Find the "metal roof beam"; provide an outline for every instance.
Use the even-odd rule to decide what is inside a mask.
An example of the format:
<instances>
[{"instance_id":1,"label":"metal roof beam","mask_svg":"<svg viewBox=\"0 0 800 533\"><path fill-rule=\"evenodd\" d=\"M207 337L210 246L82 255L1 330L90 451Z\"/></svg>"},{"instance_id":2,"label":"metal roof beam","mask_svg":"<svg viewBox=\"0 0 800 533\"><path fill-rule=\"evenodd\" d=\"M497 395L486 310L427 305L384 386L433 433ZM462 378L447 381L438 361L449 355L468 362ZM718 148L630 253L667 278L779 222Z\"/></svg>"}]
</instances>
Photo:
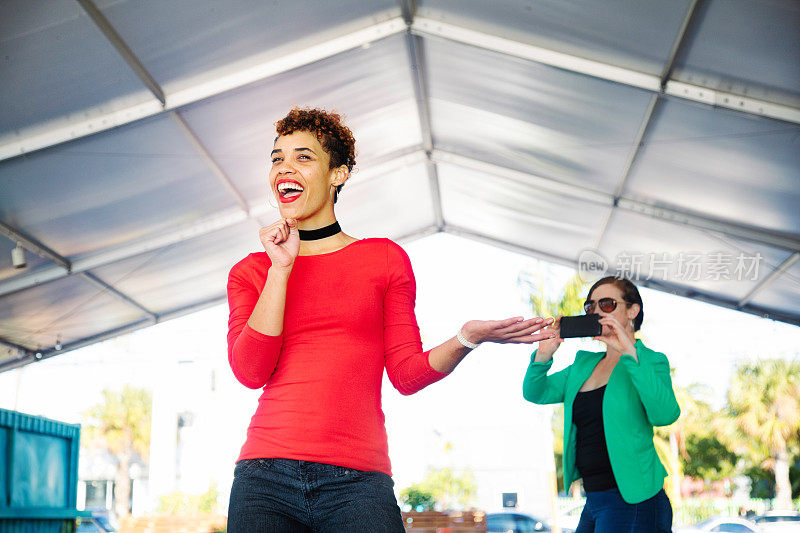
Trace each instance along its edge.
<instances>
[{"instance_id":1,"label":"metal roof beam","mask_svg":"<svg viewBox=\"0 0 800 533\"><path fill-rule=\"evenodd\" d=\"M0 296L36 285L65 277L71 273L79 273L164 247L185 240L230 226L246 219L246 215L239 209L235 211L219 214L184 225L172 230L105 249L76 258L71 263L71 271L67 272L63 268L47 267L38 269L26 274L19 275L0 281Z\"/></svg>"},{"instance_id":2,"label":"metal roof beam","mask_svg":"<svg viewBox=\"0 0 800 533\"><path fill-rule=\"evenodd\" d=\"M153 324L152 320L142 319L120 327L75 341L63 345L61 350L56 350L54 346L34 353L21 346L14 346L24 352L21 356L12 359L0 360L0 372L11 370L37 361L55 356L105 340L142 329ZM636 280L639 285L728 308L797 325L800 325L800 316L776 313L758 307L746 305L740 307L737 303L681 286L649 280ZM575 268L575 261L482 234L471 230L448 224L444 227L443 232L551 262ZM176 309L166 313L159 314L156 319L158 323L189 314L224 302L226 297L221 295L216 297ZM432 226L396 239L407 242L438 232L437 228Z\"/></svg>"},{"instance_id":3,"label":"metal roof beam","mask_svg":"<svg viewBox=\"0 0 800 533\"><path fill-rule=\"evenodd\" d=\"M626 198L620 198L617 206L626 210L670 223L691 227L696 229L757 243L790 251L800 250L800 240L797 236L775 232L755 227L737 224L724 220L697 214L693 214L687 211L662 207L645 202Z\"/></svg>"},{"instance_id":4,"label":"metal roof beam","mask_svg":"<svg viewBox=\"0 0 800 533\"><path fill-rule=\"evenodd\" d=\"M0 337L0 345L5 346L19 352L24 355L29 353L29 349L25 347L8 340L4 338Z\"/></svg>"},{"instance_id":5,"label":"metal roof beam","mask_svg":"<svg viewBox=\"0 0 800 533\"><path fill-rule=\"evenodd\" d=\"M410 69L411 79L418 111L418 118L420 125L423 148L428 157L426 164L426 169L429 179L429 186L434 212L434 216L437 227L442 228L444 224L443 209L438 173L435 163L431 158L433 147L432 130L430 114L426 72L421 46L421 38L415 35L411 31L416 11L416 4L414 0L399 0L403 18L408 28L406 34L406 46Z\"/></svg>"},{"instance_id":6,"label":"metal roof beam","mask_svg":"<svg viewBox=\"0 0 800 533\"><path fill-rule=\"evenodd\" d=\"M105 103L81 113L80 118L59 119L47 124L33 126L18 132L12 132L0 139L0 160L6 159L35 151L133 122L140 119L185 106L248 84L263 80L280 73L325 59L404 31L407 27L401 16L389 20L277 57L265 53L254 59L253 63L245 65L233 72L222 74L211 80L199 82L186 88L164 95L164 105L155 97L144 102L112 111L107 111Z\"/></svg>"},{"instance_id":7,"label":"metal roof beam","mask_svg":"<svg viewBox=\"0 0 800 533\"><path fill-rule=\"evenodd\" d=\"M0 360L0 373L9 370L44 359L69 352L95 343L142 329L149 326L183 316L225 302L227 297L223 294L218 296L175 309L164 313L154 314L150 317L132 322L126 325L81 339L63 344L59 350L55 346L39 350L31 350L25 347L0 338L0 343L20 351L21 355L15 358ZM434 226L429 226L419 230L393 238L399 242L408 243L438 232L438 228Z\"/></svg>"},{"instance_id":8,"label":"metal roof beam","mask_svg":"<svg viewBox=\"0 0 800 533\"><path fill-rule=\"evenodd\" d=\"M414 20L411 30L416 34L425 36L429 35L472 46L578 73L656 92L660 91L659 76L648 74L552 50L440 21L419 17Z\"/></svg>"},{"instance_id":9,"label":"metal roof beam","mask_svg":"<svg viewBox=\"0 0 800 533\"><path fill-rule=\"evenodd\" d=\"M569 71L658 93L662 93L719 107L727 108L793 123L800 123L800 108L766 101L674 80L668 80L663 85L660 75L649 74L544 48L444 22L420 17L415 17L410 31L418 35L438 37Z\"/></svg>"},{"instance_id":10,"label":"metal roof beam","mask_svg":"<svg viewBox=\"0 0 800 533\"><path fill-rule=\"evenodd\" d=\"M624 197L616 198L611 194L511 169L439 150L434 150L433 159L438 162L445 162L481 172L505 177L537 186L556 193L610 207L614 206L673 224L687 226L696 229L754 242L795 252L800 250L800 237L767 230L760 228L735 224L728 221L677 209L661 207L639 200Z\"/></svg>"},{"instance_id":11,"label":"metal roof beam","mask_svg":"<svg viewBox=\"0 0 800 533\"><path fill-rule=\"evenodd\" d=\"M662 91L665 89L667 83L672 76L677 59L686 47L686 35L696 28L698 7L700 0L693 0L689 6L676 38L665 62L660 78Z\"/></svg>"},{"instance_id":12,"label":"metal roof beam","mask_svg":"<svg viewBox=\"0 0 800 533\"><path fill-rule=\"evenodd\" d=\"M651 125L655 110L661 98L661 93L652 95L640 127L638 131L614 194L614 202L615 206L622 195L634 164L638 157L644 144L645 136ZM667 59L664 64L660 78L660 87L663 92L674 68L678 56L685 46L686 36L693 27L696 20L697 7L700 0L692 0L679 30ZM599 249L615 210L611 208L604 219L597 237L594 248Z\"/></svg>"},{"instance_id":13,"label":"metal roof beam","mask_svg":"<svg viewBox=\"0 0 800 533\"><path fill-rule=\"evenodd\" d=\"M190 143L200 157L218 180L235 199L247 216L250 209L246 200L231 179L217 163L203 143L182 117L178 111L173 111L169 113L170 117Z\"/></svg>"},{"instance_id":14,"label":"metal roof beam","mask_svg":"<svg viewBox=\"0 0 800 533\"><path fill-rule=\"evenodd\" d=\"M409 243L440 232L442 231L435 225L431 225L421 229L402 235L391 238L400 243Z\"/></svg>"},{"instance_id":15,"label":"metal roof beam","mask_svg":"<svg viewBox=\"0 0 800 533\"><path fill-rule=\"evenodd\" d=\"M757 294L759 292L774 282L779 277L785 273L790 267L800 259L800 252L795 252L785 260L772 272L767 276L758 282L751 290L748 294L738 301L737 305L741 307L749 303Z\"/></svg>"},{"instance_id":16,"label":"metal roof beam","mask_svg":"<svg viewBox=\"0 0 800 533\"><path fill-rule=\"evenodd\" d=\"M157 315L135 300L99 278L90 272L80 272L79 276L87 281L104 293L107 293L120 300L124 303L137 309L147 317L146 322L150 324L156 323L158 319ZM22 352L22 356L32 355L43 350L25 347L0 338L0 343L16 349ZM53 346L52 351L61 351L62 349L59 342L58 347ZM2 366L2 361L0 361L0 366Z\"/></svg>"},{"instance_id":17,"label":"metal roof beam","mask_svg":"<svg viewBox=\"0 0 800 533\"><path fill-rule=\"evenodd\" d=\"M800 315L796 315L768 310L758 306L747 305L739 306L737 301L723 298L714 294L667 282L649 279L633 279L640 286L647 287L676 295L738 311L800 326ZM445 233L466 238L489 245L559 264L575 269L577 261L557 256L538 250L502 240L460 227L447 224L444 229Z\"/></svg>"},{"instance_id":18,"label":"metal roof beam","mask_svg":"<svg viewBox=\"0 0 800 533\"><path fill-rule=\"evenodd\" d=\"M161 104L162 106L166 104L166 98L163 90L142 64L111 24L91 0L77 0L78 2L100 30L142 82L151 92Z\"/></svg>"},{"instance_id":19,"label":"metal roof beam","mask_svg":"<svg viewBox=\"0 0 800 533\"><path fill-rule=\"evenodd\" d=\"M640 152L644 139L645 134L652 122L652 118L656 107L660 99L660 95L654 93L651 98L641 125L638 131L627 160L620 179L614 193L613 207L607 213L600 227L594 248L598 250L605 236L614 212L617 203L623 192L632 168Z\"/></svg>"},{"instance_id":20,"label":"metal roof beam","mask_svg":"<svg viewBox=\"0 0 800 533\"><path fill-rule=\"evenodd\" d=\"M14 228L7 224L0 222L0 234L17 243L29 251L58 265L57 271L63 274L69 273L72 267L71 262L53 250L31 237Z\"/></svg>"},{"instance_id":21,"label":"metal roof beam","mask_svg":"<svg viewBox=\"0 0 800 533\"><path fill-rule=\"evenodd\" d=\"M55 346L35 351L28 350L25 355L9 360L0 360L0 372L11 370L41 360L66 353L86 346L145 328L157 323L180 317L224 302L226 298L225 294L166 312L159 314L155 320L148 318L134 321L126 325L70 342L63 344L59 350Z\"/></svg>"},{"instance_id":22,"label":"metal roof beam","mask_svg":"<svg viewBox=\"0 0 800 533\"><path fill-rule=\"evenodd\" d=\"M786 313L780 311L772 310L759 306L747 305L739 306L737 301L723 298L714 294L659 280L644 280L637 280L638 285L645 287L663 291L671 294L737 311L743 312L764 318L778 321L800 326L800 315Z\"/></svg>"},{"instance_id":23,"label":"metal roof beam","mask_svg":"<svg viewBox=\"0 0 800 533\"><path fill-rule=\"evenodd\" d=\"M251 65L163 96L164 102L159 101L157 83L144 82L156 96L151 100L109 112L101 106L84 111L79 118L61 119L8 134L0 139L0 161L106 130L208 98L300 66L306 65L400 32L406 28L406 22L401 16L277 58L260 58ZM446 23L422 18L415 18L411 24L413 34L436 36L611 81L709 104L800 124L800 109L794 107L725 92L687 83L670 80L663 87L659 76L639 72L546 49ZM128 62L136 72L133 53ZM124 58L128 55L120 51Z\"/></svg>"},{"instance_id":24,"label":"metal roof beam","mask_svg":"<svg viewBox=\"0 0 800 533\"><path fill-rule=\"evenodd\" d=\"M142 64L111 24L91 0L77 0L102 32L144 84L164 107L166 104L166 98L163 90ZM170 111L169 115L209 169L225 188L236 200L246 215L249 216L249 206L241 193L230 178L215 161L208 150L182 117L178 111ZM155 318L154 314L133 300L110 286L104 286L103 282L92 275L87 274L85 277L96 284L100 284L103 289L116 295L124 301L140 309L151 318Z\"/></svg>"},{"instance_id":25,"label":"metal roof beam","mask_svg":"<svg viewBox=\"0 0 800 533\"><path fill-rule=\"evenodd\" d=\"M177 227L170 231L161 232L74 258L70 261L55 254L51 260L60 260L65 266L61 267L53 266L42 267L30 272L13 276L0 281L0 296L65 277L72 273L83 272L152 251L226 228L247 220L248 216L258 221L258 217L274 212L273 208L264 203L250 208L248 214L238 208L209 216ZM376 176L425 160L425 156L419 146L402 149L370 162L353 175L353 186L360 186ZM0 222L0 231L11 239L24 238L23 246L47 250L47 248L10 227Z\"/></svg>"},{"instance_id":26,"label":"metal roof beam","mask_svg":"<svg viewBox=\"0 0 800 533\"><path fill-rule=\"evenodd\" d=\"M416 14L416 0L399 0L401 10L401 14L403 19L407 26L412 26L414 18Z\"/></svg>"},{"instance_id":27,"label":"metal roof beam","mask_svg":"<svg viewBox=\"0 0 800 533\"><path fill-rule=\"evenodd\" d=\"M157 316L156 314L129 296L120 291L111 285L102 280L91 272L86 271L80 274L82 277L101 290L112 295L127 304L137 309L147 316L155 323Z\"/></svg>"},{"instance_id":28,"label":"metal roof beam","mask_svg":"<svg viewBox=\"0 0 800 533\"><path fill-rule=\"evenodd\" d=\"M9 238L16 241L38 255L55 263L58 266L45 267L23 277L31 276L35 277L42 273L49 272L56 277L64 277L75 271L71 262L47 247L4 223L0 222L0 231ZM89 272L81 272L83 277L106 292L112 294L126 303L135 307L149 316L154 317L155 315L140 304L120 291L104 282Z\"/></svg>"},{"instance_id":29,"label":"metal roof beam","mask_svg":"<svg viewBox=\"0 0 800 533\"><path fill-rule=\"evenodd\" d=\"M518 244L486 235L460 226L447 223L442 231L444 233L468 239L516 253L533 257L557 264L573 268L577 265L577 260L571 260Z\"/></svg>"},{"instance_id":30,"label":"metal roof beam","mask_svg":"<svg viewBox=\"0 0 800 533\"><path fill-rule=\"evenodd\" d=\"M558 194L581 199L597 204L609 206L613 206L613 195L594 189L539 176L534 174L507 168L502 166L446 151L435 149L431 157L435 162L451 164L482 173L505 177L517 181L529 184L541 189Z\"/></svg>"}]
</instances>

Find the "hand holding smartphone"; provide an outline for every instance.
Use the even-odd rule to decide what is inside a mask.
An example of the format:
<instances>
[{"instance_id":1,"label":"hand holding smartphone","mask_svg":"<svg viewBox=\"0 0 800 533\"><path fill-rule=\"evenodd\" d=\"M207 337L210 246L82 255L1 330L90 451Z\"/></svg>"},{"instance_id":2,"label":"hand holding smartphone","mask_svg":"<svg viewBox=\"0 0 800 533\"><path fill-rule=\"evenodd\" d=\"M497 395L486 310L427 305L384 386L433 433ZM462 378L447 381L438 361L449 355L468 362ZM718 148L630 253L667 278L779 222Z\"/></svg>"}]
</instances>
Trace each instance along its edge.
<instances>
[{"instance_id":1,"label":"hand holding smartphone","mask_svg":"<svg viewBox=\"0 0 800 533\"><path fill-rule=\"evenodd\" d=\"M602 326L599 322L599 314L586 314L588 315L568 316L561 317L560 324L560 337L563 339L569 338L590 337L598 336L602 334Z\"/></svg>"}]
</instances>

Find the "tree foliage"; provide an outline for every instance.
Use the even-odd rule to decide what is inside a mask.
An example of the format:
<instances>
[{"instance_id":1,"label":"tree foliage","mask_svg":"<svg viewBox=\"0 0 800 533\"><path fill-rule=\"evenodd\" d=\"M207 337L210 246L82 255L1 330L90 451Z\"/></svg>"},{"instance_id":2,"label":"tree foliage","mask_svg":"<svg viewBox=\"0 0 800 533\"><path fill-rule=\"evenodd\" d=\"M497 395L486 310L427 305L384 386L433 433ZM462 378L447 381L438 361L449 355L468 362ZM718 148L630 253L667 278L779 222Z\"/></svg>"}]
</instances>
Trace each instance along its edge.
<instances>
[{"instance_id":1,"label":"tree foliage","mask_svg":"<svg viewBox=\"0 0 800 533\"><path fill-rule=\"evenodd\" d=\"M698 479L717 481L729 478L735 475L738 456L734 453L713 434L709 433L702 435L694 433L687 435L686 442L687 456L683 468L685 475Z\"/></svg>"},{"instance_id":2,"label":"tree foliage","mask_svg":"<svg viewBox=\"0 0 800 533\"><path fill-rule=\"evenodd\" d=\"M160 497L157 512L172 515L191 515L205 513L213 513L217 511L217 504L219 492L215 484L212 484L206 492L202 494L188 494L178 491L166 494Z\"/></svg>"},{"instance_id":3,"label":"tree foliage","mask_svg":"<svg viewBox=\"0 0 800 533\"><path fill-rule=\"evenodd\" d=\"M669 494L672 499L679 500L680 495L675 493L679 488L679 482L683 475L710 481L725 479L733 474L738 457L716 438L714 427L715 414L709 403L701 399L710 393L704 385L694 384L687 387L673 385L676 398L681 408L681 417L670 426L654 428L656 448L669 474L671 483Z\"/></svg>"},{"instance_id":4,"label":"tree foliage","mask_svg":"<svg viewBox=\"0 0 800 533\"><path fill-rule=\"evenodd\" d=\"M772 359L739 366L735 371L727 398L727 413L732 423L727 434L736 446L747 452L759 454L762 445L772 452L785 449L797 444L800 430L800 362Z\"/></svg>"},{"instance_id":5,"label":"tree foliage","mask_svg":"<svg viewBox=\"0 0 800 533\"><path fill-rule=\"evenodd\" d=\"M130 478L129 469L134 452L138 453L143 459L147 460L149 453L151 426L152 396L148 390L126 385L122 391L102 390L103 401L87 410L85 414L84 437L90 445L106 447L118 460L115 497L116 501L116 512L118 516L126 516L129 512L128 502L130 498Z\"/></svg>"},{"instance_id":6,"label":"tree foliage","mask_svg":"<svg viewBox=\"0 0 800 533\"><path fill-rule=\"evenodd\" d=\"M88 409L85 414L84 435L90 443L103 445L114 455L124 452L135 451L146 461L149 454L151 423L152 397L151 393L145 389L126 385L121 392L107 389L102 391L103 401Z\"/></svg>"},{"instance_id":7,"label":"tree foliage","mask_svg":"<svg viewBox=\"0 0 800 533\"><path fill-rule=\"evenodd\" d=\"M413 510L420 512L435 509L436 500L433 494L428 489L424 488L419 484L412 484L412 485L400 491L399 495L401 503L409 506Z\"/></svg>"},{"instance_id":8,"label":"tree foliage","mask_svg":"<svg viewBox=\"0 0 800 533\"><path fill-rule=\"evenodd\" d=\"M588 284L580 278L579 274L574 274L560 290L556 292L549 290L542 275L537 273L523 273L519 279L519 284L525 287L528 292L528 297L534 316L547 317L554 317L560 315L578 315L583 313L583 305Z\"/></svg>"},{"instance_id":9,"label":"tree foliage","mask_svg":"<svg viewBox=\"0 0 800 533\"><path fill-rule=\"evenodd\" d=\"M756 362L741 364L735 371L727 397L726 416L718 426L721 437L734 451L749 461L751 466L765 468L773 472L776 492L775 507L780 509L791 508L790 457L795 454L800 443L800 362L780 359L763 359Z\"/></svg>"},{"instance_id":10,"label":"tree foliage","mask_svg":"<svg viewBox=\"0 0 800 533\"><path fill-rule=\"evenodd\" d=\"M441 510L450 509L467 509L473 506L477 490L477 486L472 471L467 469L459 473L450 468L429 468L422 482L412 485L400 492L402 498L406 494L410 501L403 501L415 507L410 500L412 496L423 505L427 505L428 497L432 498L429 509L436 507Z\"/></svg>"},{"instance_id":11,"label":"tree foliage","mask_svg":"<svg viewBox=\"0 0 800 533\"><path fill-rule=\"evenodd\" d=\"M587 284L576 274L566 282L564 286L557 290L548 287L544 275L538 272L524 272L519 277L518 283L526 292L534 316L548 317L580 315L583 311L583 306ZM556 468L557 480L557 490L561 492L569 488L564 486L563 459L563 448L564 418L563 405L558 405L553 407L551 422L553 434L553 450Z\"/></svg>"}]
</instances>

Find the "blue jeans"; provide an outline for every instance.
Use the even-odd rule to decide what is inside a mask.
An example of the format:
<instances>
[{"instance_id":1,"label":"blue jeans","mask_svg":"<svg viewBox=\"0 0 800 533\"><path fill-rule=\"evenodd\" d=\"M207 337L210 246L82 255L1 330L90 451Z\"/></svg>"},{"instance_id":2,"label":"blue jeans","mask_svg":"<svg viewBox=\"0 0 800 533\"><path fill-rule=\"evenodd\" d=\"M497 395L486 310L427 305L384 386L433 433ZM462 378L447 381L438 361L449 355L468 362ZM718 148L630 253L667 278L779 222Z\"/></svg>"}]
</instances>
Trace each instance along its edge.
<instances>
[{"instance_id":1,"label":"blue jeans","mask_svg":"<svg viewBox=\"0 0 800 533\"><path fill-rule=\"evenodd\" d=\"M670 502L664 490L659 491L656 495L638 504L628 504L622 498L618 489L614 488L605 491L587 492L586 503L582 512L576 533L667 533L671 532L673 514Z\"/></svg>"},{"instance_id":2,"label":"blue jeans","mask_svg":"<svg viewBox=\"0 0 800 533\"><path fill-rule=\"evenodd\" d=\"M393 491L394 481L386 474L374 471L362 471L334 465L286 459L250 459L238 461L235 468L228 513L228 533L338 533L343 532L362 533L404 533L403 520Z\"/></svg>"}]
</instances>

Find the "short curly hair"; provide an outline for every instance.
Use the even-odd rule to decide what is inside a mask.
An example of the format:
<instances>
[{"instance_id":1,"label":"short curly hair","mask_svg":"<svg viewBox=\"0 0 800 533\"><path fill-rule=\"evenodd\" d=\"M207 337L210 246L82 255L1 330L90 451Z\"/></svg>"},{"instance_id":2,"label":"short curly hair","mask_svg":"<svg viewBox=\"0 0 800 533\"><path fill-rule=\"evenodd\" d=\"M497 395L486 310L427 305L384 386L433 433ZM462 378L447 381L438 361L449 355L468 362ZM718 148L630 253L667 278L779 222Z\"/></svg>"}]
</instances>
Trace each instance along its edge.
<instances>
[{"instance_id":1,"label":"short curly hair","mask_svg":"<svg viewBox=\"0 0 800 533\"><path fill-rule=\"evenodd\" d=\"M344 165L351 171L355 165L355 140L351 130L343 122L343 117L334 111L330 112L320 108L303 108L295 107L282 119L275 123L278 136L288 135L297 131L304 131L315 134L323 148L328 154L330 158L329 168L332 169ZM344 184L337 186L334 195L334 203L335 203Z\"/></svg>"}]
</instances>

